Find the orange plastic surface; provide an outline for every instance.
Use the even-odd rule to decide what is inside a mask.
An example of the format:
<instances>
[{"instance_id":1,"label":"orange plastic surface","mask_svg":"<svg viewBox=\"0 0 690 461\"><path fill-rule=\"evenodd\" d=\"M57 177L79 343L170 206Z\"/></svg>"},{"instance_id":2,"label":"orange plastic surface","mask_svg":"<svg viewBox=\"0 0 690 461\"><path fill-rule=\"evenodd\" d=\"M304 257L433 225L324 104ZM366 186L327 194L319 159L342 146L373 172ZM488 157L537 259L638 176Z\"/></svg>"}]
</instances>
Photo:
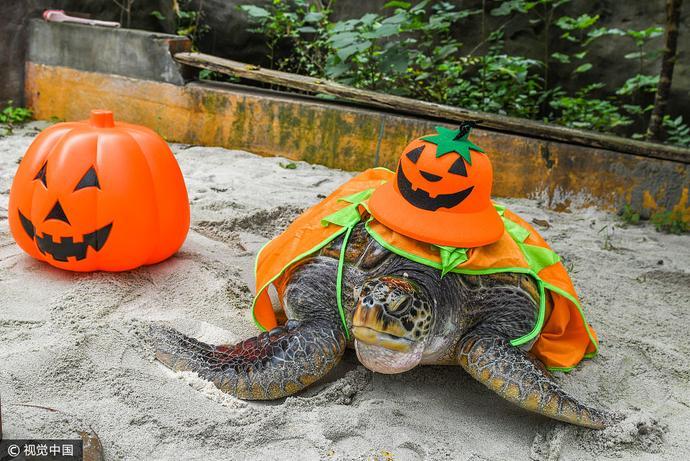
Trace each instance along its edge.
<instances>
[{"instance_id":1,"label":"orange plastic surface","mask_svg":"<svg viewBox=\"0 0 690 461\"><path fill-rule=\"evenodd\" d=\"M59 268L75 271L121 271L159 262L173 255L185 240L189 227L190 214L188 197L182 173L169 147L163 139L150 129L141 126L114 121L112 111L93 110L89 121L60 123L46 129L37 136L20 163L11 187L8 213L11 232L18 245L31 256Z\"/></svg>"},{"instance_id":2,"label":"orange plastic surface","mask_svg":"<svg viewBox=\"0 0 690 461\"><path fill-rule=\"evenodd\" d=\"M478 247L497 241L503 233L503 222L491 203L492 167L488 155L472 150L472 163L464 162L465 176L448 171L460 157L456 152L436 158L436 145L420 138L411 142L403 151L394 180L377 190L369 201L369 209L376 220L393 230L416 240L440 245L464 248ZM447 207L442 206L435 210L424 209L412 203L399 186L406 182L410 183L413 194L428 194L428 203L432 205L443 198L466 192L467 196L458 203ZM415 163L408 155L416 149L423 149Z\"/></svg>"}]
</instances>

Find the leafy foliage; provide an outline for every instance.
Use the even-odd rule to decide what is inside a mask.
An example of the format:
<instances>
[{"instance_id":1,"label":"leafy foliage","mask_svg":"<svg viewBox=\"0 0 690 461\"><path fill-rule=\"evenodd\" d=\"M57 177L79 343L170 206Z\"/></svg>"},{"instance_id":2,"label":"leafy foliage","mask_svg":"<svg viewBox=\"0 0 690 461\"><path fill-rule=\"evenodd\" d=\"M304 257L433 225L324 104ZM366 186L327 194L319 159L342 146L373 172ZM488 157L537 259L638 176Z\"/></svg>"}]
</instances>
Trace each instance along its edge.
<instances>
[{"instance_id":1,"label":"leafy foliage","mask_svg":"<svg viewBox=\"0 0 690 461\"><path fill-rule=\"evenodd\" d=\"M676 210L672 211L663 211L655 213L651 216L651 220L658 231L676 234L681 234L689 231L690 229L688 223L683 218L683 212Z\"/></svg>"},{"instance_id":2,"label":"leafy foliage","mask_svg":"<svg viewBox=\"0 0 690 461\"><path fill-rule=\"evenodd\" d=\"M329 48L327 42L328 30L331 26L327 18L331 11L326 7L322 8L311 4L306 0L274 0L270 11L256 5L244 5L240 6L254 25L251 30L263 35L269 52L268 57L272 68L307 75L325 76L324 60ZM291 52L282 55L278 52L283 48Z\"/></svg>"},{"instance_id":3,"label":"leafy foliage","mask_svg":"<svg viewBox=\"0 0 690 461\"><path fill-rule=\"evenodd\" d=\"M667 115L663 120L663 125L667 133L667 143L673 144L684 147L690 147L690 127L683 122L683 117L679 116L674 119Z\"/></svg>"},{"instance_id":4,"label":"leafy foliage","mask_svg":"<svg viewBox=\"0 0 690 461\"><path fill-rule=\"evenodd\" d=\"M13 101L9 101L7 106L0 112L0 123L3 123L11 125L14 124L23 123L29 121L33 115L31 110L27 108L21 107L13 107Z\"/></svg>"},{"instance_id":5,"label":"leafy foliage","mask_svg":"<svg viewBox=\"0 0 690 461\"><path fill-rule=\"evenodd\" d=\"M637 92L642 92L655 93L659 80L659 75L652 76L639 74L637 74L627 80L616 92L617 95L625 96L634 94Z\"/></svg>"},{"instance_id":6,"label":"leafy foliage","mask_svg":"<svg viewBox=\"0 0 690 461\"><path fill-rule=\"evenodd\" d=\"M291 169L297 169L298 165L296 163L292 162L288 162L286 163L280 162L279 165L281 168L293 170Z\"/></svg>"},{"instance_id":7,"label":"leafy foliage","mask_svg":"<svg viewBox=\"0 0 690 461\"><path fill-rule=\"evenodd\" d=\"M204 2L200 2L196 10L192 9L193 5L193 0L178 0L172 4L175 15L176 25L176 31L177 35L185 36L189 37L192 43L192 48L196 51L199 37L210 30L209 26L202 21L204 14L202 8ZM159 11L153 11L151 14L160 20L165 18Z\"/></svg>"},{"instance_id":8,"label":"leafy foliage","mask_svg":"<svg viewBox=\"0 0 690 461\"><path fill-rule=\"evenodd\" d=\"M629 224L635 225L639 224L641 217L639 213L633 209L631 205L626 204L623 208L620 214L621 218L624 223Z\"/></svg>"},{"instance_id":9,"label":"leafy foliage","mask_svg":"<svg viewBox=\"0 0 690 461\"><path fill-rule=\"evenodd\" d=\"M594 90L602 87L602 84L593 84L580 89L574 97L566 96L560 94L550 102L551 106L559 112L556 122L566 126L582 129L592 129L598 131L608 131L615 127L628 125L632 123L631 119L623 114L618 106L610 99L606 100L592 97L590 93Z\"/></svg>"},{"instance_id":10,"label":"leafy foliage","mask_svg":"<svg viewBox=\"0 0 690 461\"><path fill-rule=\"evenodd\" d=\"M659 58L660 50L651 48L650 42L664 33L661 27L653 26L640 30L625 30L598 26L599 16L586 13L573 17L558 14L560 8L572 0L494 0L486 11L457 8L456 2L423 0L415 3L408 1L388 1L381 12L366 13L362 17L333 22L330 18L330 2L299 0L275 0L268 6L244 5L240 7L249 17L253 31L263 35L268 49L271 68L332 80L353 86L476 110L555 122L567 126L613 133L623 133L637 127L642 127L652 108L650 101L660 78L643 73L647 63ZM568 70L575 81L594 68L589 59L590 44L604 37L634 44L635 51L623 57L637 64L635 73L619 88L607 89L603 83L589 84L571 94L549 82L549 70L555 65ZM543 29L544 46L541 59L507 54L504 46L504 28L513 18L524 14L532 27ZM482 36L477 46L468 51L453 32L471 21L484 23L487 14L506 20L503 24ZM681 119L669 119L665 122L669 142L684 145L688 136ZM563 44L555 50L549 49L551 34L557 34Z\"/></svg>"}]
</instances>

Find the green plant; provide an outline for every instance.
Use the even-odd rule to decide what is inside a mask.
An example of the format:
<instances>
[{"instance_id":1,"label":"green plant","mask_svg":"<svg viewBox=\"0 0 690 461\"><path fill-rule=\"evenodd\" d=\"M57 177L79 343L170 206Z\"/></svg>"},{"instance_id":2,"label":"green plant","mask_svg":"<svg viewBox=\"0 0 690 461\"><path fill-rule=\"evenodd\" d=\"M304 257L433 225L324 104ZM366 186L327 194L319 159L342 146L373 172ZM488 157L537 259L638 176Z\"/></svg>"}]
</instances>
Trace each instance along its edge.
<instances>
[{"instance_id":1,"label":"green plant","mask_svg":"<svg viewBox=\"0 0 690 461\"><path fill-rule=\"evenodd\" d=\"M571 0L494 0L492 9L489 0L483 1L481 9L461 9L452 1L389 1L380 12L371 12L359 17L336 22L330 20L331 2L300 0L274 0L268 6L244 5L240 7L248 16L253 30L265 38L271 68L334 80L351 86L472 109L553 122L572 127L612 133L629 134L642 125L652 107L647 101L658 85L659 77L643 74L648 63L658 58L658 50L650 50L649 42L661 34L661 28L654 26L639 30L624 30L598 26L599 16L586 13L576 16L558 15L559 9ZM554 64L569 69L573 80L593 69L589 54L591 43L603 37L633 41L636 51L624 57L637 62L636 71L619 89L607 89L603 83L596 82L571 92L549 83L549 74ZM505 52L504 32L511 21L521 17L526 20L543 42L540 58L513 55ZM478 44L468 51L457 38L455 31L471 21L481 21L482 33ZM684 143L683 125L669 119L667 123L668 142ZM486 25L487 11L494 17L507 18L488 34ZM562 46L550 50L554 32L562 41Z\"/></svg>"},{"instance_id":2,"label":"green plant","mask_svg":"<svg viewBox=\"0 0 690 461\"><path fill-rule=\"evenodd\" d=\"M634 52L624 55L625 59L637 61L638 66L637 73L628 79L624 83L615 93L619 96L631 100L630 104L621 103L625 110L642 124L646 125L645 120L646 114L653 109L653 104L644 104L646 98L649 102L650 95L656 92L659 81L659 75L644 75L645 64L650 60L656 60L660 54L660 50L648 50L648 43L653 39L663 34L663 28L655 26L640 30L628 30L624 32L616 29L618 35L630 38L638 49ZM632 136L638 140L644 137L644 133L637 133Z\"/></svg>"},{"instance_id":3,"label":"green plant","mask_svg":"<svg viewBox=\"0 0 690 461\"><path fill-rule=\"evenodd\" d=\"M683 121L683 117L679 116L674 119L667 115L663 119L663 126L667 134L666 142L670 144L686 147L690 147L690 127Z\"/></svg>"},{"instance_id":4,"label":"green plant","mask_svg":"<svg viewBox=\"0 0 690 461\"><path fill-rule=\"evenodd\" d=\"M5 108L0 113L0 123L4 123L10 125L19 123L23 123L30 120L32 116L32 112L30 109L22 107L13 107L13 101L10 100Z\"/></svg>"},{"instance_id":5,"label":"green plant","mask_svg":"<svg viewBox=\"0 0 690 461\"><path fill-rule=\"evenodd\" d=\"M506 26L516 14L525 14L531 16L529 22L532 27L543 27L542 54L542 77L544 97L541 103L546 104L547 95L550 90L549 77L551 59L553 58L562 62L565 60L569 61L569 56L562 53L551 53L550 44L550 35L555 18L556 10L561 6L570 2L570 0L511 0L500 2L500 6L491 10L492 16L508 16L512 17L499 28L501 29ZM562 22L561 18L557 22Z\"/></svg>"},{"instance_id":6,"label":"green plant","mask_svg":"<svg viewBox=\"0 0 690 461\"><path fill-rule=\"evenodd\" d=\"M541 81L539 75L540 61L504 54L502 50L502 33L499 29L486 40L491 44L489 55L483 57L459 54L462 44L453 37L452 31L460 21L480 13L480 10L457 10L452 3L422 1L413 6L410 2L392 1L385 5L389 15L369 13L360 18L332 23L327 20L328 9L315 11L316 6L300 1L275 0L270 10L247 4L241 7L249 16L254 25L253 30L265 35L272 65L280 70L330 78L353 86L471 108L529 117L537 116L541 93ZM275 56L276 51L287 39L294 51L288 59ZM314 62L314 55L325 57L325 66ZM304 28L309 19L314 21Z\"/></svg>"},{"instance_id":7,"label":"green plant","mask_svg":"<svg viewBox=\"0 0 690 461\"><path fill-rule=\"evenodd\" d=\"M562 93L557 94L550 103L552 107L558 111L556 122L563 125L583 129L593 129L599 131L611 131L616 127L629 125L633 121L624 115L614 100L606 100L593 97L590 93L594 90L602 88L603 84L590 84L577 91L574 97L567 96Z\"/></svg>"},{"instance_id":8,"label":"green plant","mask_svg":"<svg viewBox=\"0 0 690 461\"><path fill-rule=\"evenodd\" d=\"M538 116L543 95L543 81L539 71L542 65L540 61L517 56L512 56L497 52L501 48L497 47L480 60L467 59L462 73L458 77L461 84L448 89L444 103L479 110L529 118L534 118Z\"/></svg>"},{"instance_id":9,"label":"green plant","mask_svg":"<svg viewBox=\"0 0 690 461\"><path fill-rule=\"evenodd\" d=\"M355 86L442 102L447 101L449 89L459 83L458 78L467 63L458 60L457 53L462 45L451 35L452 28L461 20L478 13L470 10L456 10L455 6L446 2L438 2L430 6L428 1L423 1L413 6L409 2L393 1L384 5L389 10L393 10L391 15L366 14L360 18L334 23L328 30L326 41L329 47L325 70L326 76Z\"/></svg>"},{"instance_id":10,"label":"green plant","mask_svg":"<svg viewBox=\"0 0 690 461\"><path fill-rule=\"evenodd\" d=\"M231 75L225 75L218 72L207 69L201 69L198 74L198 78L201 80L219 81L235 83L241 81L238 77Z\"/></svg>"},{"instance_id":11,"label":"green plant","mask_svg":"<svg viewBox=\"0 0 690 461\"><path fill-rule=\"evenodd\" d=\"M651 217L651 220L657 231L675 234L681 234L689 231L690 229L689 225L684 219L683 212L676 210L662 211L654 213Z\"/></svg>"},{"instance_id":12,"label":"green plant","mask_svg":"<svg viewBox=\"0 0 690 461\"><path fill-rule=\"evenodd\" d=\"M351 84L355 86L376 89L381 89L390 82L399 79L398 73L406 71L410 57L404 43L397 39L388 39L401 34L404 20L399 18L400 15L384 18L370 12L360 18L336 23L328 37L327 41L333 52L327 58L325 71L328 76Z\"/></svg>"},{"instance_id":13,"label":"green plant","mask_svg":"<svg viewBox=\"0 0 690 461\"><path fill-rule=\"evenodd\" d=\"M622 96L626 96L641 92L653 93L654 92L659 81L659 76L652 76L640 74L637 74L626 80L622 86L616 91L616 94Z\"/></svg>"},{"instance_id":14,"label":"green plant","mask_svg":"<svg viewBox=\"0 0 690 461\"><path fill-rule=\"evenodd\" d=\"M637 225L640 221L640 216L639 212L635 211L630 204L625 204L621 211L620 216L623 222L627 224Z\"/></svg>"},{"instance_id":15,"label":"green plant","mask_svg":"<svg viewBox=\"0 0 690 461\"><path fill-rule=\"evenodd\" d=\"M253 26L250 30L262 34L268 49L268 57L271 67L279 70L317 76L325 76L324 65L328 46L326 42L327 31L329 24L327 18L330 11L330 2L324 6L320 1L313 4L305 0L274 0L268 9L253 5L241 5L239 8L246 13ZM292 51L286 55L280 55L281 49L288 49Z\"/></svg>"},{"instance_id":16,"label":"green plant","mask_svg":"<svg viewBox=\"0 0 690 461\"><path fill-rule=\"evenodd\" d=\"M194 6L192 0L173 0L173 10L175 14L176 24L176 34L189 37L192 43L192 50L198 51L198 41L201 36L210 30L209 26L202 22L204 14L203 8L204 6L204 0L199 0L198 5L196 9L186 9ZM164 18L160 12L156 11L150 13L159 19Z\"/></svg>"},{"instance_id":17,"label":"green plant","mask_svg":"<svg viewBox=\"0 0 690 461\"><path fill-rule=\"evenodd\" d=\"M638 60L639 74L642 74L646 59L657 59L661 50L646 50L647 45L650 40L654 38L659 37L663 34L663 28L658 26L654 26L641 30L626 30L624 35L632 39L638 51L624 55L624 59Z\"/></svg>"}]
</instances>

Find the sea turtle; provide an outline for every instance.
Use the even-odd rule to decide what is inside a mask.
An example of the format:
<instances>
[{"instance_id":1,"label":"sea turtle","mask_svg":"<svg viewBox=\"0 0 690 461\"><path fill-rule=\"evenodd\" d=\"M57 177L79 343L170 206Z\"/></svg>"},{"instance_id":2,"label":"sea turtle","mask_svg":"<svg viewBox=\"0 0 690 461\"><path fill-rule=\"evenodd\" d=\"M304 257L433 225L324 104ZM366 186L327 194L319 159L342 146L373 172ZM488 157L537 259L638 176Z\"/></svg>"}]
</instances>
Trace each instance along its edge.
<instances>
[{"instance_id":1,"label":"sea turtle","mask_svg":"<svg viewBox=\"0 0 690 461\"><path fill-rule=\"evenodd\" d=\"M346 248L342 282L342 296L347 322L354 339L348 342L336 302L336 281L343 237L339 237L289 270L282 288L283 303L288 320L285 324L234 345L210 345L184 335L168 327L156 325L156 358L171 369L192 371L212 382L221 390L242 399L267 400L293 395L323 377L341 360L347 346L354 346L361 363L370 370L381 373L400 373L422 364L460 365L474 378L507 400L523 408L563 421L592 428L603 428L609 420L608 414L588 406L566 393L537 359L528 352L510 344L510 339L522 336L533 328L538 310L539 293L535 280L529 275L514 273L483 275L446 274L443 278L440 271L391 253L370 237L362 223L354 227Z\"/></svg>"}]
</instances>

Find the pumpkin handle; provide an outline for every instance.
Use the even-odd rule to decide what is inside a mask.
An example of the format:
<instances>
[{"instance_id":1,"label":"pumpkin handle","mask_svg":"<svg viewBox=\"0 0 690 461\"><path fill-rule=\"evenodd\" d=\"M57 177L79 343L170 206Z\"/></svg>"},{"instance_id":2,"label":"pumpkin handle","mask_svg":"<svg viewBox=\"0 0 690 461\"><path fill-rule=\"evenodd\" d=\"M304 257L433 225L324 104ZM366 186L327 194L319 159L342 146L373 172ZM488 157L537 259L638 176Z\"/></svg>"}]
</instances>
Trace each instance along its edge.
<instances>
[{"instance_id":1,"label":"pumpkin handle","mask_svg":"<svg viewBox=\"0 0 690 461\"><path fill-rule=\"evenodd\" d=\"M115 126L113 112L108 110L97 109L91 111L89 123L94 127L101 128L111 128Z\"/></svg>"}]
</instances>

